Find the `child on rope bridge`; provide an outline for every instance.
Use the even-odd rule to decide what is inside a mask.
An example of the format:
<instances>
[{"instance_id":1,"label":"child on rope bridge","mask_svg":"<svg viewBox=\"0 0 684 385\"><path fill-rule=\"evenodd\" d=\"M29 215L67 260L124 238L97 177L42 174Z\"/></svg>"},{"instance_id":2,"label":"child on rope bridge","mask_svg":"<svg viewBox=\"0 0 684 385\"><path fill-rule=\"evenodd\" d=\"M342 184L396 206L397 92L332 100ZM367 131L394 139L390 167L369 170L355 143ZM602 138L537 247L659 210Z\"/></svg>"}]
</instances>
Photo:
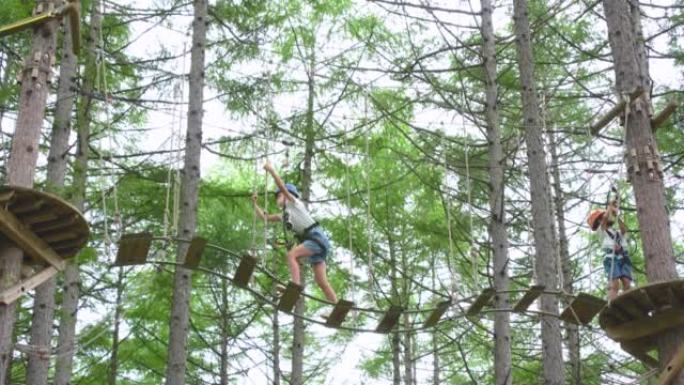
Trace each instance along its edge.
<instances>
[{"instance_id":1,"label":"child on rope bridge","mask_svg":"<svg viewBox=\"0 0 684 385\"><path fill-rule=\"evenodd\" d=\"M299 198L299 192L293 184L285 184L268 161L263 167L273 178L277 186L276 192L276 201L279 207L283 210L282 214L268 214L258 206L256 193L252 197L255 210L260 219L270 222L278 222L283 221L287 229L293 232L300 243L288 251L286 257L292 281L301 286L299 259L307 258L313 269L314 279L324 293L328 301L337 304L337 297L327 278L326 271L326 257L330 252L331 248L330 241L319 224L313 220L304 204Z\"/></svg>"},{"instance_id":2,"label":"child on rope bridge","mask_svg":"<svg viewBox=\"0 0 684 385\"><path fill-rule=\"evenodd\" d=\"M627 251L624 246L626 241L626 226L622 220L618 218L619 231L613 228L614 222L614 218L617 217L618 207L617 201L613 201L608 204L606 210L599 209L592 211L588 219L588 223L592 230L596 232L599 228L602 238L602 249L604 253L604 258L603 263L606 276L609 281L609 285L608 299L611 300L617 296L619 290L620 282L622 282L623 292L629 289L633 280L632 273L632 265Z\"/></svg>"}]
</instances>

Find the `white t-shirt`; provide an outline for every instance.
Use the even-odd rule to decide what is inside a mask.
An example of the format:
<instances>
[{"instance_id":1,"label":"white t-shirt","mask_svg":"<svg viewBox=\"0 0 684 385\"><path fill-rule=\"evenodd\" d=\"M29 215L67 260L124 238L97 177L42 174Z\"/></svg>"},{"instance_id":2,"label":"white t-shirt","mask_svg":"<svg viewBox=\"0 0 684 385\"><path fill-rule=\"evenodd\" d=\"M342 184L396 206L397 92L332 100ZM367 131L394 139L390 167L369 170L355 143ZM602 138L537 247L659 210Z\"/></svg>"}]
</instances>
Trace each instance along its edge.
<instances>
[{"instance_id":1,"label":"white t-shirt","mask_svg":"<svg viewBox=\"0 0 684 385\"><path fill-rule=\"evenodd\" d=\"M615 250L615 245L619 248L624 246L626 238L626 234L622 235L619 230L609 228L605 230L601 229L602 237L602 248L607 249Z\"/></svg>"},{"instance_id":2,"label":"white t-shirt","mask_svg":"<svg viewBox=\"0 0 684 385\"><path fill-rule=\"evenodd\" d=\"M303 235L305 230L316 223L316 222L310 215L306 207L302 201L294 197L294 201L286 200L284 210L283 219L287 225L287 227L299 235Z\"/></svg>"}]
</instances>

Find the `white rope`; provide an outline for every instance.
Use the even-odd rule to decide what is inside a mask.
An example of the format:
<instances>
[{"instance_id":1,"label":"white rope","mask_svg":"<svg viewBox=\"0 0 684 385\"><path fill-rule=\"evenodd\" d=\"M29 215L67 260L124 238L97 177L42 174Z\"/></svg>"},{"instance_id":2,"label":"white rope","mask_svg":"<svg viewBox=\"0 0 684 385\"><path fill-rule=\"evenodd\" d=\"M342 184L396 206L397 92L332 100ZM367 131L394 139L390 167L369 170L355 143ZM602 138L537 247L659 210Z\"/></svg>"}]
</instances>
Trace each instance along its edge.
<instances>
[{"instance_id":1,"label":"white rope","mask_svg":"<svg viewBox=\"0 0 684 385\"><path fill-rule=\"evenodd\" d=\"M352 222L353 216L353 210L351 202L351 195L349 169L351 166L351 162L348 155L344 155L345 159L345 184L348 215L347 219L348 239L348 247L350 258L349 263L349 267L351 278L351 298L352 302L356 303L356 280L354 267L353 230ZM358 312L354 311L353 316L354 321L356 324L358 317ZM347 141L346 130L343 135L343 139L346 144Z\"/></svg>"},{"instance_id":2,"label":"white rope","mask_svg":"<svg viewBox=\"0 0 684 385\"><path fill-rule=\"evenodd\" d=\"M450 275L452 278L450 291L454 297L457 293L456 271L452 266L451 260L452 261L454 254L454 247L452 227L451 206L451 202L449 194L449 186L448 182L449 178L448 159L448 154L445 146L444 157L444 196L447 221L447 229L449 245L449 249L447 259L447 266L450 271Z\"/></svg>"}]
</instances>

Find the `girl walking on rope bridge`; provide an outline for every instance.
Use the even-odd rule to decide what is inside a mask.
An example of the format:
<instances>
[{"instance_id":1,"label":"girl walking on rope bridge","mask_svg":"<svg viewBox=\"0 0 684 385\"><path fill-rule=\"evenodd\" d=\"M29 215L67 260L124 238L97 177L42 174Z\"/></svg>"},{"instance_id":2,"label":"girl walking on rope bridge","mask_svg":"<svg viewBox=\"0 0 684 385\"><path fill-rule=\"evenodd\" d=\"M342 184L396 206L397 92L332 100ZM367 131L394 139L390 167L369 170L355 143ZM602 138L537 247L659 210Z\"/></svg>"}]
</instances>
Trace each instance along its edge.
<instances>
[{"instance_id":1,"label":"girl walking on rope bridge","mask_svg":"<svg viewBox=\"0 0 684 385\"><path fill-rule=\"evenodd\" d=\"M263 167L273 178L277 186L276 193L276 200L279 207L283 210L281 214L268 214L258 206L256 193L251 197L257 214L261 219L271 222L283 221L287 229L293 232L300 243L288 251L286 257L292 281L301 286L299 259L307 258L313 269L314 279L324 293L328 301L337 304L337 296L327 278L326 271L326 258L331 249L330 241L319 224L313 220L304 204L299 198L299 192L294 185L284 183L271 164L267 161Z\"/></svg>"},{"instance_id":2,"label":"girl walking on rope bridge","mask_svg":"<svg viewBox=\"0 0 684 385\"><path fill-rule=\"evenodd\" d=\"M599 230L602 237L602 248L604 255L603 263L606 276L609 281L609 288L608 297L610 301L617 296L621 281L624 291L629 289L633 280L632 273L632 265L627 251L624 247L627 233L625 223L618 217L619 231L613 228L614 220L617 216L618 210L618 205L617 201L612 201L608 205L606 210L599 209L592 211L587 222L594 232Z\"/></svg>"}]
</instances>

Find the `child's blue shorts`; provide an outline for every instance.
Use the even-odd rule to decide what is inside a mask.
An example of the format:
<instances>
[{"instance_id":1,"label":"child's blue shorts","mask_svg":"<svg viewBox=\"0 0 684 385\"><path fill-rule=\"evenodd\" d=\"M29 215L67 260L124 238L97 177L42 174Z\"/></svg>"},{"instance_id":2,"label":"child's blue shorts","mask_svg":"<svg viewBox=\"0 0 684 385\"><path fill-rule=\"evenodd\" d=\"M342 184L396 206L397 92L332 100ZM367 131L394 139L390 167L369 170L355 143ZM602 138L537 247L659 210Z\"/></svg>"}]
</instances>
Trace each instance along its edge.
<instances>
[{"instance_id":1,"label":"child's blue shorts","mask_svg":"<svg viewBox=\"0 0 684 385\"><path fill-rule=\"evenodd\" d=\"M302 245L313 253L309 258L309 263L313 265L324 262L331 249L330 241L326 234L323 231L319 225L310 230L309 231L307 237L303 240Z\"/></svg>"},{"instance_id":2,"label":"child's blue shorts","mask_svg":"<svg viewBox=\"0 0 684 385\"><path fill-rule=\"evenodd\" d=\"M626 278L633 282L632 271L632 266L627 253L623 256L617 255L610 249L604 249L604 258L603 262L605 274L608 280L611 281L615 279Z\"/></svg>"}]
</instances>

